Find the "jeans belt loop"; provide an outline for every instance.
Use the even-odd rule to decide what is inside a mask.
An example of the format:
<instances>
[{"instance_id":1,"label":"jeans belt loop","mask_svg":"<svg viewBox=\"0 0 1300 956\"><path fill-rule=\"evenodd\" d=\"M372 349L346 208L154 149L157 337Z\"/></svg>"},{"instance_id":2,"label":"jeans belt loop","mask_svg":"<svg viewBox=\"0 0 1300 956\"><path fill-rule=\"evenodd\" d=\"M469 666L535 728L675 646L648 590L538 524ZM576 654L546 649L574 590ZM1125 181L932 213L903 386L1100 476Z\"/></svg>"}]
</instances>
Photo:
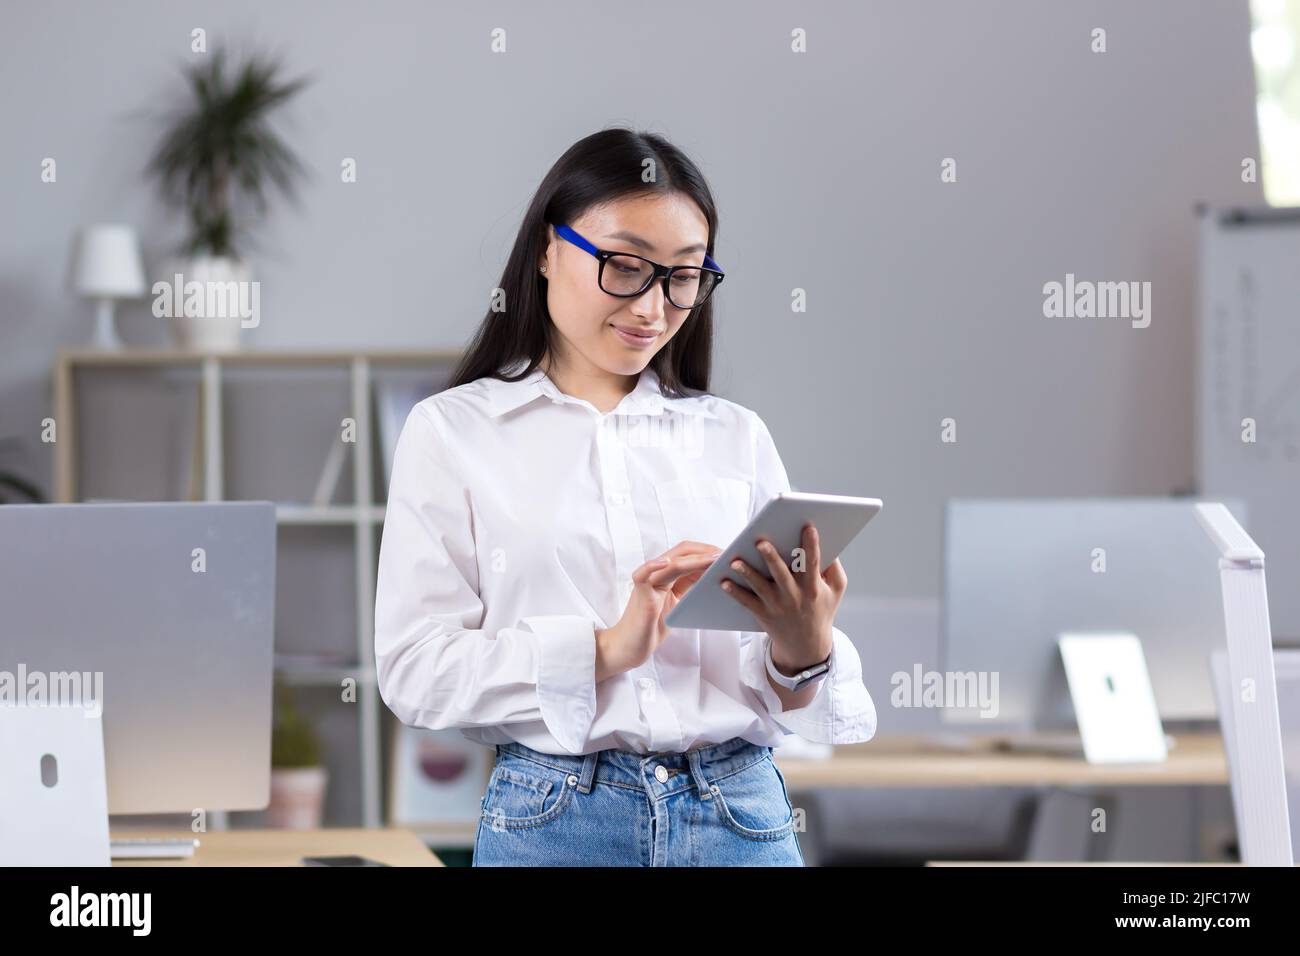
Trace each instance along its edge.
<instances>
[{"instance_id":1,"label":"jeans belt loop","mask_svg":"<svg viewBox=\"0 0 1300 956\"><path fill-rule=\"evenodd\" d=\"M709 800L713 796L710 784L703 770L702 765L701 753L699 749L694 749L687 752L687 759L692 776L700 792L701 800Z\"/></svg>"},{"instance_id":2,"label":"jeans belt loop","mask_svg":"<svg viewBox=\"0 0 1300 956\"><path fill-rule=\"evenodd\" d=\"M591 792L599 756L599 752L584 755L582 768L579 777L577 789L584 794Z\"/></svg>"}]
</instances>

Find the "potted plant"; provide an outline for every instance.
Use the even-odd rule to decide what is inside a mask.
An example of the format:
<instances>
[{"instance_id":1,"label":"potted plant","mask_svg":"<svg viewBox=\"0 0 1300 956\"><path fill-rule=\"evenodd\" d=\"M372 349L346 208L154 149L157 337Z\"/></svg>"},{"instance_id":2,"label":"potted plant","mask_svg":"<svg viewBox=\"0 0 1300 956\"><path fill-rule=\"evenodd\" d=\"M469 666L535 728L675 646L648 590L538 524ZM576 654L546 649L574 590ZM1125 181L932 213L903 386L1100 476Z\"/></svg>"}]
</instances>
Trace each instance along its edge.
<instances>
[{"instance_id":1,"label":"potted plant","mask_svg":"<svg viewBox=\"0 0 1300 956\"><path fill-rule=\"evenodd\" d=\"M269 125L269 115L306 85L304 80L281 81L279 64L254 55L238 69L228 71L223 50L216 50L186 72L191 99L172 116L146 170L158 180L164 201L185 211L189 230L179 258L172 260L161 278L172 291L166 298L173 329L181 347L202 350L228 350L237 348L249 315L237 307L211 308L220 301L205 290L238 291L245 306L251 297L252 269L238 248L247 231L246 221L267 211L268 193L274 189L294 199L296 180L304 172L301 162ZM185 308L186 300L203 300L197 315ZM191 298L186 287L205 292Z\"/></svg>"},{"instance_id":2,"label":"potted plant","mask_svg":"<svg viewBox=\"0 0 1300 956\"><path fill-rule=\"evenodd\" d=\"M271 781L270 801L267 808L267 823L273 827L291 829L316 829L321 827L328 774L320 759L320 741L314 729L298 709L290 689L278 683L275 689L276 713L272 728Z\"/></svg>"}]
</instances>

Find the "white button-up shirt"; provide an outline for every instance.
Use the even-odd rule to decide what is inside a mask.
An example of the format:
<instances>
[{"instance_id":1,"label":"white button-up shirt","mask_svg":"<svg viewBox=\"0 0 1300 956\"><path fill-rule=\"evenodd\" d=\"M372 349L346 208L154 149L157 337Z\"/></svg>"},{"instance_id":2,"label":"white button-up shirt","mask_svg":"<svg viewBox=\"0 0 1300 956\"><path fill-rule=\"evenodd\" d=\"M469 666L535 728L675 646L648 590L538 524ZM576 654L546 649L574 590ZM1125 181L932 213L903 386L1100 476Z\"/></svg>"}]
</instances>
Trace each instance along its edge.
<instances>
[{"instance_id":1,"label":"white button-up shirt","mask_svg":"<svg viewBox=\"0 0 1300 956\"><path fill-rule=\"evenodd\" d=\"M615 625L630 598L632 571L685 539L725 547L773 494L791 487L767 427L754 411L714 395L669 400L660 393L658 377L647 367L635 388L608 414L562 391L539 369L517 383L487 377L435 394L413 407L395 450L378 570L375 641L378 687L383 700L405 724L432 729L458 728L470 739L489 745L514 741L547 753L583 754L610 748L642 753L682 751L736 737L775 747L785 734L836 744L869 740L876 730L876 708L862 681L859 654L844 632L834 628L831 668L807 706L785 711L766 674L767 633L673 628L645 664L596 683L594 630Z\"/></svg>"}]
</instances>

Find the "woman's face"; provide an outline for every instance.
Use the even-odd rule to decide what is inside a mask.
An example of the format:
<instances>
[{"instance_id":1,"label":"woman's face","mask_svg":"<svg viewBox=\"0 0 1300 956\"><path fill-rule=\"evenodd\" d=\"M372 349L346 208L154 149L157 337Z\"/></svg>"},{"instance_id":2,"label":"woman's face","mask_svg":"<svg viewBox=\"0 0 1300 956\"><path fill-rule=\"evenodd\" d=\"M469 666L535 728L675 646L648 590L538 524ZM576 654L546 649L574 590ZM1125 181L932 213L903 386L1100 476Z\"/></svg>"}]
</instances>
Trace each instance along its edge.
<instances>
[{"instance_id":1,"label":"woman's face","mask_svg":"<svg viewBox=\"0 0 1300 956\"><path fill-rule=\"evenodd\" d=\"M546 266L548 310L558 333L557 358L561 364L586 374L604 372L620 375L638 375L677 332L691 310L676 308L664 295L662 278L656 281L638 298L621 298L605 293L598 284L599 259L555 234L551 228L544 261L537 264ZM671 191L623 199L590 210L567 225L599 249L636 254L664 265L703 265L708 237L708 222L698 206L683 194Z\"/></svg>"}]
</instances>

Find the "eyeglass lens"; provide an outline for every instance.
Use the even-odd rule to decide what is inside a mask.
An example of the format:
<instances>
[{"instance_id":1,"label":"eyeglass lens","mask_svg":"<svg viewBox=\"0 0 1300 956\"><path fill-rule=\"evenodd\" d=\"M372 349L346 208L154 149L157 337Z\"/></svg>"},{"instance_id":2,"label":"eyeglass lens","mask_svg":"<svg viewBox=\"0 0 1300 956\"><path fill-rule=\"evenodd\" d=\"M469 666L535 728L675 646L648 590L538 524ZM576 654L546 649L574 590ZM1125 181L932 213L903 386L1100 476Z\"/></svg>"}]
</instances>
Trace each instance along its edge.
<instances>
[{"instance_id":1,"label":"eyeglass lens","mask_svg":"<svg viewBox=\"0 0 1300 956\"><path fill-rule=\"evenodd\" d=\"M601 286L603 290L614 295L631 296L643 291L648 287L654 269L649 262L632 256L612 255L606 260L601 277ZM676 307L684 309L693 308L706 300L715 284L716 276L711 272L694 268L677 268L670 277L668 283L670 303Z\"/></svg>"}]
</instances>

